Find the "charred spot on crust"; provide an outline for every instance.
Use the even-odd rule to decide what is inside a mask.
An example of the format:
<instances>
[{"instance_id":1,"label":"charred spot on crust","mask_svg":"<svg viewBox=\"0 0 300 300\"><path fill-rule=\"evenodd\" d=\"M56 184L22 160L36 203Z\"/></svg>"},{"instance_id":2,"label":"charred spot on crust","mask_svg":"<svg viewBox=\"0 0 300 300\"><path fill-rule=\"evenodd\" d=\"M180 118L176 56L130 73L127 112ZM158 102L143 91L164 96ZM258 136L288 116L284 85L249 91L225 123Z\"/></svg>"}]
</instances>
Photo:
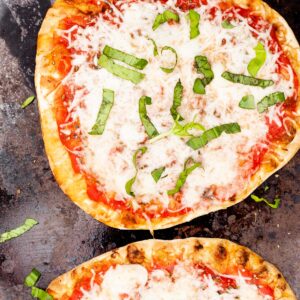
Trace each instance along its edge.
<instances>
[{"instance_id":1,"label":"charred spot on crust","mask_svg":"<svg viewBox=\"0 0 300 300\"><path fill-rule=\"evenodd\" d=\"M195 251L198 251L204 248L202 244L198 241L196 241L194 247Z\"/></svg>"},{"instance_id":2,"label":"charred spot on crust","mask_svg":"<svg viewBox=\"0 0 300 300\"><path fill-rule=\"evenodd\" d=\"M237 259L236 259L238 264L244 267L245 267L249 259L249 252L247 250L243 249L242 249L237 252Z\"/></svg>"},{"instance_id":3,"label":"charred spot on crust","mask_svg":"<svg viewBox=\"0 0 300 300\"><path fill-rule=\"evenodd\" d=\"M218 260L222 260L226 259L227 255L227 251L225 247L221 244L219 244L216 249L215 256Z\"/></svg>"},{"instance_id":4,"label":"charred spot on crust","mask_svg":"<svg viewBox=\"0 0 300 300\"><path fill-rule=\"evenodd\" d=\"M115 250L112 250L111 258L116 259L119 255L118 251L114 249Z\"/></svg>"},{"instance_id":5,"label":"charred spot on crust","mask_svg":"<svg viewBox=\"0 0 300 300\"><path fill-rule=\"evenodd\" d=\"M256 276L259 277L263 277L267 276L268 272L268 269L266 265L262 265L256 272Z\"/></svg>"},{"instance_id":6,"label":"charred spot on crust","mask_svg":"<svg viewBox=\"0 0 300 300\"><path fill-rule=\"evenodd\" d=\"M130 263L134 263L141 264L143 263L145 259L145 255L143 250L138 249L137 246L133 245L129 245L127 248L127 258Z\"/></svg>"}]
</instances>

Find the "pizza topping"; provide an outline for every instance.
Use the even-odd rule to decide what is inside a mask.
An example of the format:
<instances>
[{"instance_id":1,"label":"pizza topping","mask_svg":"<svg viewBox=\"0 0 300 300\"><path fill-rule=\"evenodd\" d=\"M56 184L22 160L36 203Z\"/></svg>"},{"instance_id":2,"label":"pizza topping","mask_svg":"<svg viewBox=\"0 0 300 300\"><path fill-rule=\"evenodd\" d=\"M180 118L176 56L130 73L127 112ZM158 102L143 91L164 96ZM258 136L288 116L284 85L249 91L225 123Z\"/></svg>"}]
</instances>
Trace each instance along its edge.
<instances>
[{"instance_id":1,"label":"pizza topping","mask_svg":"<svg viewBox=\"0 0 300 300\"><path fill-rule=\"evenodd\" d=\"M152 138L159 135L159 133L151 121L147 114L146 105L150 105L152 104L152 100L151 98L146 96L142 96L139 101L139 113L141 121L144 127L147 134L150 138Z\"/></svg>"},{"instance_id":2,"label":"pizza topping","mask_svg":"<svg viewBox=\"0 0 300 300\"><path fill-rule=\"evenodd\" d=\"M205 131L204 133L197 137L192 137L192 138L188 140L187 145L193 149L196 150L205 146L209 142L214 139L220 137L223 132L227 134L233 134L241 132L240 124L236 123L227 123L229 124L225 124L217 126Z\"/></svg>"},{"instance_id":3,"label":"pizza topping","mask_svg":"<svg viewBox=\"0 0 300 300\"><path fill-rule=\"evenodd\" d=\"M134 156L133 154L133 159L132 159L135 170L135 175L129 180L127 182L125 186L125 187L127 194L134 197L135 195L132 191L132 187L136 179L138 171L137 166L137 157L139 153L144 154L147 150L146 146L141 148L135 151Z\"/></svg>"},{"instance_id":4,"label":"pizza topping","mask_svg":"<svg viewBox=\"0 0 300 300\"><path fill-rule=\"evenodd\" d=\"M33 102L35 98L35 96L31 96L29 97L22 103L21 108L24 109L25 108Z\"/></svg>"},{"instance_id":5,"label":"pizza topping","mask_svg":"<svg viewBox=\"0 0 300 300\"><path fill-rule=\"evenodd\" d=\"M264 202L269 206L274 209L277 209L279 207L280 203L280 198L277 197L274 199L274 203L271 203L266 199L262 197L259 197L253 194L251 195L251 199L252 199L256 202Z\"/></svg>"},{"instance_id":6,"label":"pizza topping","mask_svg":"<svg viewBox=\"0 0 300 300\"><path fill-rule=\"evenodd\" d=\"M0 243L2 243L14 238L18 237L22 235L26 232L33 228L34 226L38 224L38 223L36 220L28 218L29 219L26 219L24 224L14 229L4 233L0 234Z\"/></svg>"},{"instance_id":7,"label":"pizza topping","mask_svg":"<svg viewBox=\"0 0 300 300\"><path fill-rule=\"evenodd\" d=\"M165 170L165 167L162 167L158 168L152 171L151 174L155 182L159 182L158 181L161 177Z\"/></svg>"},{"instance_id":8,"label":"pizza topping","mask_svg":"<svg viewBox=\"0 0 300 300\"><path fill-rule=\"evenodd\" d=\"M231 24L228 20L224 20L221 24L224 29L233 29L235 26Z\"/></svg>"},{"instance_id":9,"label":"pizza topping","mask_svg":"<svg viewBox=\"0 0 300 300\"><path fill-rule=\"evenodd\" d=\"M140 70L143 70L146 66L148 63L148 61L144 59L135 57L136 56L131 55L117 49L115 49L107 45L104 47L103 54L112 59L118 60L127 64L128 65Z\"/></svg>"},{"instance_id":10,"label":"pizza topping","mask_svg":"<svg viewBox=\"0 0 300 300\"><path fill-rule=\"evenodd\" d=\"M169 68L165 67L161 67L161 71L162 70L166 73L172 73L174 70L177 64L178 58L178 57L177 53L175 49L169 46L164 46L161 51L161 53L162 55L164 51L168 51L172 52L175 56L175 60L172 67Z\"/></svg>"},{"instance_id":11,"label":"pizza topping","mask_svg":"<svg viewBox=\"0 0 300 300\"><path fill-rule=\"evenodd\" d=\"M252 77L254 77L256 76L258 72L264 64L266 60L267 56L267 54L263 44L260 41L255 48L254 48L256 56L249 62L247 69L249 73Z\"/></svg>"},{"instance_id":12,"label":"pizza topping","mask_svg":"<svg viewBox=\"0 0 300 300\"><path fill-rule=\"evenodd\" d=\"M91 135L100 135L104 132L105 126L111 110L114 103L114 91L107 89L103 89L103 93L102 102L98 114L96 122L89 133Z\"/></svg>"},{"instance_id":13,"label":"pizza topping","mask_svg":"<svg viewBox=\"0 0 300 300\"><path fill-rule=\"evenodd\" d=\"M203 75L202 79L197 78L194 83L193 90L196 94L205 94L205 86L209 84L213 79L214 78L214 74L208 61L207 57L203 56L196 56L195 59L195 65L198 73Z\"/></svg>"},{"instance_id":14,"label":"pizza topping","mask_svg":"<svg viewBox=\"0 0 300 300\"><path fill-rule=\"evenodd\" d=\"M157 44L156 43L153 39L148 37L148 39L152 42L153 46L153 54L154 56L158 56L159 55L158 50Z\"/></svg>"},{"instance_id":15,"label":"pizza topping","mask_svg":"<svg viewBox=\"0 0 300 300\"><path fill-rule=\"evenodd\" d=\"M183 95L183 87L181 82L180 79L179 79L176 84L174 89L173 98L173 102L170 112L174 120L182 121L183 119L183 118L177 111L177 109L181 106Z\"/></svg>"},{"instance_id":16,"label":"pizza topping","mask_svg":"<svg viewBox=\"0 0 300 300\"><path fill-rule=\"evenodd\" d=\"M168 195L173 195L179 192L182 187L185 183L188 176L197 168L201 166L201 163L197 162L195 162L192 158L188 158L185 162L183 171L179 174L179 177L176 183L175 188L167 191Z\"/></svg>"},{"instance_id":17,"label":"pizza topping","mask_svg":"<svg viewBox=\"0 0 300 300\"><path fill-rule=\"evenodd\" d=\"M239 107L245 109L255 109L255 100L253 95L247 95L243 97L239 103Z\"/></svg>"},{"instance_id":18,"label":"pizza topping","mask_svg":"<svg viewBox=\"0 0 300 300\"><path fill-rule=\"evenodd\" d=\"M31 272L26 276L24 282L27 287L31 287L35 285L41 276L41 274L37 269L33 268Z\"/></svg>"},{"instance_id":19,"label":"pizza topping","mask_svg":"<svg viewBox=\"0 0 300 300\"><path fill-rule=\"evenodd\" d=\"M264 97L257 105L258 112L261 113L265 112L268 108L269 107L281 102L284 102L285 100L285 96L283 92L276 92Z\"/></svg>"},{"instance_id":20,"label":"pizza topping","mask_svg":"<svg viewBox=\"0 0 300 300\"><path fill-rule=\"evenodd\" d=\"M103 68L104 68L109 72L123 79L128 80L135 84L137 84L143 80L145 76L145 74L136 71L131 69L129 69L116 63L108 57L106 55L102 54L99 59L98 61L98 65Z\"/></svg>"},{"instance_id":21,"label":"pizza topping","mask_svg":"<svg viewBox=\"0 0 300 300\"><path fill-rule=\"evenodd\" d=\"M198 13L194 10L190 10L188 14L188 17L190 21L190 39L193 39L199 36L200 32L199 27L200 17L199 13Z\"/></svg>"},{"instance_id":22,"label":"pizza topping","mask_svg":"<svg viewBox=\"0 0 300 300\"><path fill-rule=\"evenodd\" d=\"M155 19L152 28L154 32L158 27L166 22L173 21L178 23L180 19L178 14L173 12L169 10L165 10L162 14L158 14Z\"/></svg>"},{"instance_id":23,"label":"pizza topping","mask_svg":"<svg viewBox=\"0 0 300 300\"><path fill-rule=\"evenodd\" d=\"M236 74L226 71L222 74L222 77L227 80L235 83L239 83L245 85L258 86L264 88L274 85L274 81L272 80L268 80L260 79L253 77L248 76L241 74Z\"/></svg>"}]
</instances>

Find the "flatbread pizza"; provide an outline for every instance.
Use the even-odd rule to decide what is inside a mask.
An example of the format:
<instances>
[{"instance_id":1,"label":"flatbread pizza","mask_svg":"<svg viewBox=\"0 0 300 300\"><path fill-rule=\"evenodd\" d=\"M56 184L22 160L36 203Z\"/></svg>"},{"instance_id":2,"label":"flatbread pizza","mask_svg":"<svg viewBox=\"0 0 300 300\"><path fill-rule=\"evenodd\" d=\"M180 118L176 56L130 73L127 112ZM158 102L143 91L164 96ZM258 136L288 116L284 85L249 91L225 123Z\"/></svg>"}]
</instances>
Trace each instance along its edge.
<instances>
[{"instance_id":1,"label":"flatbread pizza","mask_svg":"<svg viewBox=\"0 0 300 300\"><path fill-rule=\"evenodd\" d=\"M299 46L292 31L281 16L261 0L168 0L120 0L116 1L86 0L57 0L47 14L38 37L35 80L46 152L53 172L60 187L79 207L98 220L115 228L140 229L161 229L185 222L202 215L231 206L243 200L266 179L289 161L299 149Z\"/></svg>"},{"instance_id":2,"label":"flatbread pizza","mask_svg":"<svg viewBox=\"0 0 300 300\"><path fill-rule=\"evenodd\" d=\"M221 299L231 300L235 299L246 300L296 299L292 291L280 272L276 268L248 249L227 240L203 238L190 238L183 240L164 241L160 240L149 240L131 244L104 254L85 263L59 277L50 283L47 292L56 299L64 300L131 299L183 300L196 299L216 300Z\"/></svg>"}]
</instances>

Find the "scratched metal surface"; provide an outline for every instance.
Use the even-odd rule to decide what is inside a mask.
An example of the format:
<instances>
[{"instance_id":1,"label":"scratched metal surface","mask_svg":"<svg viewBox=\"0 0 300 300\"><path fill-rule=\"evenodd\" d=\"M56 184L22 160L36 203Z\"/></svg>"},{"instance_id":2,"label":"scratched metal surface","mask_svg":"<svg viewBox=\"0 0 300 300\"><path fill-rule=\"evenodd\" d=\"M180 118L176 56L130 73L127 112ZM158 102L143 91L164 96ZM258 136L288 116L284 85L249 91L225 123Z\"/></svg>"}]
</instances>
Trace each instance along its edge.
<instances>
[{"instance_id":1,"label":"scratched metal surface","mask_svg":"<svg viewBox=\"0 0 300 300\"><path fill-rule=\"evenodd\" d=\"M27 216L39 220L39 225L29 232L18 238L0 245L0 300L31 300L30 291L22 285L24 277L34 266L42 272L42 277L38 285L44 289L52 279L79 264L101 253L134 241L151 238L150 233L143 231L122 231L109 228L93 219L76 206L61 192L52 175L44 151L36 102L25 110L20 109L20 103L28 96L34 93L33 82L36 37L43 18L50 4L50 0L0 0L0 157L0 233L21 224ZM281 209L273 210L263 204L257 204L248 199L242 203L226 210L217 212L197 219L190 223L181 225L171 229L155 232L155 238L171 239L198 236L227 238L249 247L277 266L283 273L300 298L300 262L299 258L300 240L300 155L298 155L276 175L269 179L265 185L271 186L266 195L271 198L277 195L282 198ZM283 15L300 38L300 1L269 0L268 2ZM264 195L264 190L261 186L256 193Z\"/></svg>"}]
</instances>

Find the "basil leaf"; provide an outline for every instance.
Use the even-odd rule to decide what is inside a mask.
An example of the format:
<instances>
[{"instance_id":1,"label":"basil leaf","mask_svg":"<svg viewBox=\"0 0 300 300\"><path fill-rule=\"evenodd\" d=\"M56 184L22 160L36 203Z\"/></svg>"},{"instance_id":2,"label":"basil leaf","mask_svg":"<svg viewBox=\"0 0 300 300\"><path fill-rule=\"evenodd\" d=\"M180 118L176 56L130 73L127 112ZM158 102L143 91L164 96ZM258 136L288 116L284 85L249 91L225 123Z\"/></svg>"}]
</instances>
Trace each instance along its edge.
<instances>
[{"instance_id":1,"label":"basil leaf","mask_svg":"<svg viewBox=\"0 0 300 300\"><path fill-rule=\"evenodd\" d=\"M235 27L235 26L231 24L228 20L224 20L221 24L221 26L225 29L231 29Z\"/></svg>"},{"instance_id":2,"label":"basil leaf","mask_svg":"<svg viewBox=\"0 0 300 300\"><path fill-rule=\"evenodd\" d=\"M247 69L250 75L254 77L256 76L258 72L266 61L267 54L263 44L260 41L254 49L256 54L256 55L249 63L247 67Z\"/></svg>"},{"instance_id":3,"label":"basil leaf","mask_svg":"<svg viewBox=\"0 0 300 300\"><path fill-rule=\"evenodd\" d=\"M178 14L173 12L169 10L165 10L162 14L158 14L155 19L152 28L154 32L158 27L166 22L173 20L174 21L178 23L180 19Z\"/></svg>"},{"instance_id":4,"label":"basil leaf","mask_svg":"<svg viewBox=\"0 0 300 300\"><path fill-rule=\"evenodd\" d=\"M135 84L137 84L143 80L145 76L145 74L136 71L114 63L114 61L110 59L110 58L103 54L102 54L99 59L98 61L98 65L103 68L104 68L109 72L116 76L126 80L130 81Z\"/></svg>"},{"instance_id":5,"label":"basil leaf","mask_svg":"<svg viewBox=\"0 0 300 300\"><path fill-rule=\"evenodd\" d=\"M143 154L147 151L147 147L142 147L135 151L132 161L135 168L135 176L128 180L125 186L125 191L126 189L127 194L134 197L135 195L132 191L132 187L136 179L138 171L137 166L137 157L139 153Z\"/></svg>"},{"instance_id":6,"label":"basil leaf","mask_svg":"<svg viewBox=\"0 0 300 300\"><path fill-rule=\"evenodd\" d=\"M222 76L223 78L229 81L236 83L245 84L243 85L258 86L264 88L271 86L274 84L273 80L268 80L260 79L253 77L248 76L240 74L236 74L226 71L222 74Z\"/></svg>"},{"instance_id":7,"label":"basil leaf","mask_svg":"<svg viewBox=\"0 0 300 300\"><path fill-rule=\"evenodd\" d=\"M155 182L158 182L162 175L165 170L165 167L159 167L161 168L154 169L151 173L152 176Z\"/></svg>"},{"instance_id":8,"label":"basil leaf","mask_svg":"<svg viewBox=\"0 0 300 300\"><path fill-rule=\"evenodd\" d=\"M41 276L41 274L37 269L33 268L31 272L25 277L24 283L27 287L31 287L35 285Z\"/></svg>"},{"instance_id":9,"label":"basil leaf","mask_svg":"<svg viewBox=\"0 0 300 300\"><path fill-rule=\"evenodd\" d=\"M135 57L136 56L131 55L107 45L104 47L103 54L112 59L118 60L123 62L127 64L128 65L140 70L143 70L148 63L148 61L144 59Z\"/></svg>"},{"instance_id":10,"label":"basil leaf","mask_svg":"<svg viewBox=\"0 0 300 300\"><path fill-rule=\"evenodd\" d=\"M35 96L31 96L29 97L21 104L21 108L24 109L25 108L33 102L35 98Z\"/></svg>"},{"instance_id":11,"label":"basil leaf","mask_svg":"<svg viewBox=\"0 0 300 300\"><path fill-rule=\"evenodd\" d=\"M177 110L181 105L182 100L183 96L183 87L181 83L180 79L179 79L175 86L173 96L173 102L170 112L174 120L178 120L181 121L185 119L177 112Z\"/></svg>"},{"instance_id":12,"label":"basil leaf","mask_svg":"<svg viewBox=\"0 0 300 300\"><path fill-rule=\"evenodd\" d=\"M285 96L283 92L276 92L264 97L261 101L258 102L257 107L259 113L261 113L265 112L268 108L269 107L278 104L276 103L284 102L285 100Z\"/></svg>"},{"instance_id":13,"label":"basil leaf","mask_svg":"<svg viewBox=\"0 0 300 300\"><path fill-rule=\"evenodd\" d=\"M209 84L213 79L214 78L214 74L208 61L207 57L203 56L196 56L195 59L195 65L197 72L198 73L203 75L203 79L197 78L194 83L193 90L193 91L198 94L205 94L205 86Z\"/></svg>"},{"instance_id":14,"label":"basil leaf","mask_svg":"<svg viewBox=\"0 0 300 300\"><path fill-rule=\"evenodd\" d=\"M245 109L255 109L255 100L253 95L247 95L243 97L239 103L239 107Z\"/></svg>"},{"instance_id":15,"label":"basil leaf","mask_svg":"<svg viewBox=\"0 0 300 300\"><path fill-rule=\"evenodd\" d=\"M32 297L36 298L40 300L54 300L53 296L52 296L45 291L41 289L36 287L32 287L31 293Z\"/></svg>"},{"instance_id":16,"label":"basil leaf","mask_svg":"<svg viewBox=\"0 0 300 300\"><path fill-rule=\"evenodd\" d=\"M0 234L0 243L2 243L14 238L18 237L22 235L26 232L28 231L36 225L39 223L35 220L30 218L27 219L26 219L24 224L10 231Z\"/></svg>"},{"instance_id":17,"label":"basil leaf","mask_svg":"<svg viewBox=\"0 0 300 300\"><path fill-rule=\"evenodd\" d=\"M258 196L252 194L251 196L251 200L252 199L256 202L264 202L269 206L274 209L278 208L280 203L280 198L277 198L277 196L274 200L274 203L270 203L267 199L258 197Z\"/></svg>"},{"instance_id":18,"label":"basil leaf","mask_svg":"<svg viewBox=\"0 0 300 300\"><path fill-rule=\"evenodd\" d=\"M197 37L200 33L199 29L200 15L194 10L190 10L188 14L188 15L190 22L190 39L193 39Z\"/></svg>"},{"instance_id":19,"label":"basil leaf","mask_svg":"<svg viewBox=\"0 0 300 300\"><path fill-rule=\"evenodd\" d=\"M107 89L103 89L103 96L102 101L97 117L97 119L92 129L89 133L91 135L102 135L104 131L106 124L108 118L111 110L114 103L114 91Z\"/></svg>"},{"instance_id":20,"label":"basil leaf","mask_svg":"<svg viewBox=\"0 0 300 300\"><path fill-rule=\"evenodd\" d=\"M146 96L142 96L139 101L139 113L140 119L144 127L147 134L150 138L152 138L159 135L159 133L151 121L147 114L146 105L150 105L152 104L152 100L151 98Z\"/></svg>"},{"instance_id":21,"label":"basil leaf","mask_svg":"<svg viewBox=\"0 0 300 300\"><path fill-rule=\"evenodd\" d=\"M154 48L153 50L153 54L154 56L158 56L159 52L158 54L158 48L155 41L151 38L148 37L148 41L149 39L152 43Z\"/></svg>"},{"instance_id":22,"label":"basil leaf","mask_svg":"<svg viewBox=\"0 0 300 300\"><path fill-rule=\"evenodd\" d=\"M162 70L166 73L172 73L174 70L177 64L178 58L178 57L177 53L175 49L169 46L164 46L161 51L161 55L164 51L170 51L175 54L175 63L173 67L171 68L169 68L161 67L161 71Z\"/></svg>"},{"instance_id":23,"label":"basil leaf","mask_svg":"<svg viewBox=\"0 0 300 300\"><path fill-rule=\"evenodd\" d=\"M227 134L233 134L237 133L241 131L241 129L238 123L228 123L221 125L217 126L205 131L204 132L203 134L197 137L193 137L187 141L187 145L193 149L196 150L203 147L210 141L219 137L224 132Z\"/></svg>"},{"instance_id":24,"label":"basil leaf","mask_svg":"<svg viewBox=\"0 0 300 300\"><path fill-rule=\"evenodd\" d=\"M168 190L167 193L169 195L173 195L180 191L180 190L185 183L188 176L197 168L201 166L201 163L195 162L192 158L188 158L185 162L183 171L179 174L179 178L178 178L174 189ZM188 166L191 162L192 164L189 168Z\"/></svg>"}]
</instances>

